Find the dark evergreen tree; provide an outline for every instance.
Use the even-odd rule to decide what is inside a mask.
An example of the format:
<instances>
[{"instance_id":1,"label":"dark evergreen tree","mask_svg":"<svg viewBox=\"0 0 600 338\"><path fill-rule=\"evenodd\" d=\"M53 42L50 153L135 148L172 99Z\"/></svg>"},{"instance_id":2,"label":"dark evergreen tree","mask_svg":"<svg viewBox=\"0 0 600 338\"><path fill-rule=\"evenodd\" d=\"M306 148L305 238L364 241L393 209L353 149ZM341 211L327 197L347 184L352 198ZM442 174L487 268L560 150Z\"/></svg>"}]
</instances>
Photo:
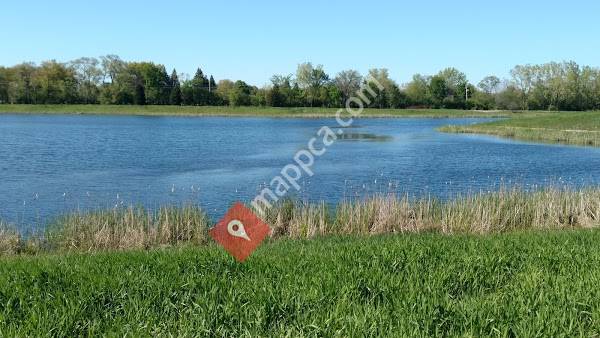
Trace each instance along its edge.
<instances>
[{"instance_id":1,"label":"dark evergreen tree","mask_svg":"<svg viewBox=\"0 0 600 338\"><path fill-rule=\"evenodd\" d=\"M193 100L195 105L205 105L209 104L208 80L200 68L198 68L193 79L192 78L191 84L193 88Z\"/></svg>"},{"instance_id":2,"label":"dark evergreen tree","mask_svg":"<svg viewBox=\"0 0 600 338\"><path fill-rule=\"evenodd\" d=\"M159 104L165 105L170 103L170 99L172 87L171 79L166 71L165 67L162 64L160 67L160 79L159 88L160 86L159 93Z\"/></svg>"},{"instance_id":3,"label":"dark evergreen tree","mask_svg":"<svg viewBox=\"0 0 600 338\"><path fill-rule=\"evenodd\" d=\"M220 100L219 96L217 93L217 85L215 81L213 76L211 75L208 82L208 88L209 92L208 97L208 104L211 105L218 105L222 104L222 100Z\"/></svg>"},{"instance_id":4,"label":"dark evergreen tree","mask_svg":"<svg viewBox=\"0 0 600 338\"><path fill-rule=\"evenodd\" d=\"M145 105L146 103L145 88L144 89L143 79L140 78L142 77L136 77L135 84L134 104L139 105Z\"/></svg>"},{"instance_id":5,"label":"dark evergreen tree","mask_svg":"<svg viewBox=\"0 0 600 338\"><path fill-rule=\"evenodd\" d=\"M180 84L176 70L174 69L170 78L170 82L171 88L169 102L172 105L181 105L182 103L182 93L181 89Z\"/></svg>"},{"instance_id":6,"label":"dark evergreen tree","mask_svg":"<svg viewBox=\"0 0 600 338\"><path fill-rule=\"evenodd\" d=\"M389 95L390 97L389 104L390 108L401 109L406 108L409 104L409 103L407 95L395 84L391 87Z\"/></svg>"},{"instance_id":7,"label":"dark evergreen tree","mask_svg":"<svg viewBox=\"0 0 600 338\"><path fill-rule=\"evenodd\" d=\"M281 107L285 103L281 102L283 101L281 91L279 85L274 85L271 89L266 92L265 99L265 104L268 106L277 107Z\"/></svg>"}]
</instances>

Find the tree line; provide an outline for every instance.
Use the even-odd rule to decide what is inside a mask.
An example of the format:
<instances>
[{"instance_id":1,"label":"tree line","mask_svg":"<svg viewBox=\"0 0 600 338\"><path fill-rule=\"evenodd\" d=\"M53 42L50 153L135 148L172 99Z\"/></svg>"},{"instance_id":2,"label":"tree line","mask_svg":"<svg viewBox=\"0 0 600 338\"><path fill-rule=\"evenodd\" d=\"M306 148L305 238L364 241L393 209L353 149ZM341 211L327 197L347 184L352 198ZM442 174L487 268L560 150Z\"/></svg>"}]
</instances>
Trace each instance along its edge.
<instances>
[{"instance_id":1,"label":"tree line","mask_svg":"<svg viewBox=\"0 0 600 338\"><path fill-rule=\"evenodd\" d=\"M501 79L492 75L475 84L470 83L464 73L454 68L447 68L434 75L415 74L411 81L400 85L390 78L388 69L372 69L364 76L355 70L344 70L332 77L320 66L309 62L298 65L295 74L273 75L270 84L260 88L241 81L221 80L217 82L198 68L193 76L178 74L174 68L169 74L164 65L147 62L126 62L114 54L98 58L85 57L69 62L46 61L39 64L25 63L9 67L0 67L0 103L23 104L106 104L129 105L214 105L296 107L304 106L319 107L340 107L363 86L369 85L376 94L370 104L370 108L403 108L412 107L431 108L537 110L587 110L600 109L600 69L587 66L581 66L574 62L549 63L540 65L518 65L511 70L509 79ZM370 79L376 79L380 86L369 83Z\"/></svg>"}]
</instances>

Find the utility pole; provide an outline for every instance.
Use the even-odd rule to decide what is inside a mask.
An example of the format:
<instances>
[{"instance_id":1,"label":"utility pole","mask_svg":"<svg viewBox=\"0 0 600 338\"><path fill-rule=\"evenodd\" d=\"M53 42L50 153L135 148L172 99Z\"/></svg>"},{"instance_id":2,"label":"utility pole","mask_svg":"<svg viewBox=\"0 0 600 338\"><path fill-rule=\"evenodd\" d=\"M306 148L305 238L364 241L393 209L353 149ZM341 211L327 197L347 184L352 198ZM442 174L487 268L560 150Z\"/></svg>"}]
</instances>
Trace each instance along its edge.
<instances>
[{"instance_id":1,"label":"utility pole","mask_svg":"<svg viewBox=\"0 0 600 338\"><path fill-rule=\"evenodd\" d=\"M209 88L209 94L211 91L211 84L210 77L208 82ZM212 75L211 76L212 78Z\"/></svg>"},{"instance_id":2,"label":"utility pole","mask_svg":"<svg viewBox=\"0 0 600 338\"><path fill-rule=\"evenodd\" d=\"M465 86L465 101L468 101L468 97L469 91L468 82Z\"/></svg>"}]
</instances>

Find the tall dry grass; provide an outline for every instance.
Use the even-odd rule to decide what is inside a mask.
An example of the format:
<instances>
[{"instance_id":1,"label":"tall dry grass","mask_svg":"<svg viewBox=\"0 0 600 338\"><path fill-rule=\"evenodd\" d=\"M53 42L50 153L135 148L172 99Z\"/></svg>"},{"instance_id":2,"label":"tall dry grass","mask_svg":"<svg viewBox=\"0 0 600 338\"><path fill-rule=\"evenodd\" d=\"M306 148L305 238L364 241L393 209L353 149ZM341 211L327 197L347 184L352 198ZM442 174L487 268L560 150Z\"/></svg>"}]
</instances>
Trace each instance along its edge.
<instances>
[{"instance_id":1,"label":"tall dry grass","mask_svg":"<svg viewBox=\"0 0 600 338\"><path fill-rule=\"evenodd\" d=\"M549 188L531 192L520 189L502 189L498 192L474 194L446 201L428 198L414 200L407 197L398 197L394 195L378 195L360 201L342 202L331 213L324 204L308 204L300 202L286 201L272 208L264 217L273 227L273 235L300 238L308 238L317 235L342 234L370 234L436 231L448 234L457 233L472 233L481 234L514 230L582 228L600 226L600 189L574 190Z\"/></svg>"},{"instance_id":2,"label":"tall dry grass","mask_svg":"<svg viewBox=\"0 0 600 338\"><path fill-rule=\"evenodd\" d=\"M460 233L470 233L481 234L506 232L514 230L584 228L600 226L600 189L573 190L552 188L530 191L514 188L488 193L472 194L447 201L442 201L432 198L414 199L392 195L377 195L362 200L341 202L334 209L325 203L306 203L296 200L283 200L268 211L262 218L273 228L272 237L307 238L326 235L347 234L364 235L388 233L414 233L428 231L436 231L447 234ZM50 225L43 236L28 236L26 240L13 228L5 224L0 224L0 254L9 254L47 250L101 251L110 250L140 249L187 244L204 245L208 240L207 232L212 224L204 212L197 206L164 207L154 212L134 207L112 210L69 214L58 219Z\"/></svg>"},{"instance_id":3,"label":"tall dry grass","mask_svg":"<svg viewBox=\"0 0 600 338\"><path fill-rule=\"evenodd\" d=\"M47 240L51 248L88 251L134 249L144 249L163 246L173 246L186 243L197 244L204 244L207 240L207 232L210 225L210 221L204 212L196 206L179 207L163 207L154 212L134 207L104 211L99 211L88 213L76 213L63 216L48 227Z\"/></svg>"},{"instance_id":4,"label":"tall dry grass","mask_svg":"<svg viewBox=\"0 0 600 338\"><path fill-rule=\"evenodd\" d=\"M21 236L17 229L1 221L0 222L0 254L15 254L20 252L23 245L23 241Z\"/></svg>"}]
</instances>

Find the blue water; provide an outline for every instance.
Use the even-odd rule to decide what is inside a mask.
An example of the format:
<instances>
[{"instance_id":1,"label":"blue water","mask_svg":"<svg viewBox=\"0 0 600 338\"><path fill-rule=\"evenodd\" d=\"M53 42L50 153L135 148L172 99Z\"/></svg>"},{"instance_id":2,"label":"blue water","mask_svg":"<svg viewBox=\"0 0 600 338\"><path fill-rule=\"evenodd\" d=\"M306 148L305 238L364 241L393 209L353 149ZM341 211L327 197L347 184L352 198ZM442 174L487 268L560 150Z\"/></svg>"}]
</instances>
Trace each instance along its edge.
<instances>
[{"instance_id":1,"label":"blue water","mask_svg":"<svg viewBox=\"0 0 600 338\"><path fill-rule=\"evenodd\" d=\"M84 116L0 115L0 219L25 226L40 227L57 215L70 211L142 205L152 208L167 204L197 203L207 209L213 218L219 217L236 200L248 201L291 160L296 151L302 148L321 126L337 126L333 119L139 117L135 116ZM477 123L483 119L361 119L349 133L392 137L379 140L341 140L334 144L313 166L315 175L301 182L302 191L296 194L298 198L332 202L378 192L418 195L430 194L444 198L460 193L492 190L501 185L517 184L522 186L566 184L580 186L598 185L600 181L600 149L527 143L485 136L444 134L434 130L441 125Z\"/></svg>"}]
</instances>

